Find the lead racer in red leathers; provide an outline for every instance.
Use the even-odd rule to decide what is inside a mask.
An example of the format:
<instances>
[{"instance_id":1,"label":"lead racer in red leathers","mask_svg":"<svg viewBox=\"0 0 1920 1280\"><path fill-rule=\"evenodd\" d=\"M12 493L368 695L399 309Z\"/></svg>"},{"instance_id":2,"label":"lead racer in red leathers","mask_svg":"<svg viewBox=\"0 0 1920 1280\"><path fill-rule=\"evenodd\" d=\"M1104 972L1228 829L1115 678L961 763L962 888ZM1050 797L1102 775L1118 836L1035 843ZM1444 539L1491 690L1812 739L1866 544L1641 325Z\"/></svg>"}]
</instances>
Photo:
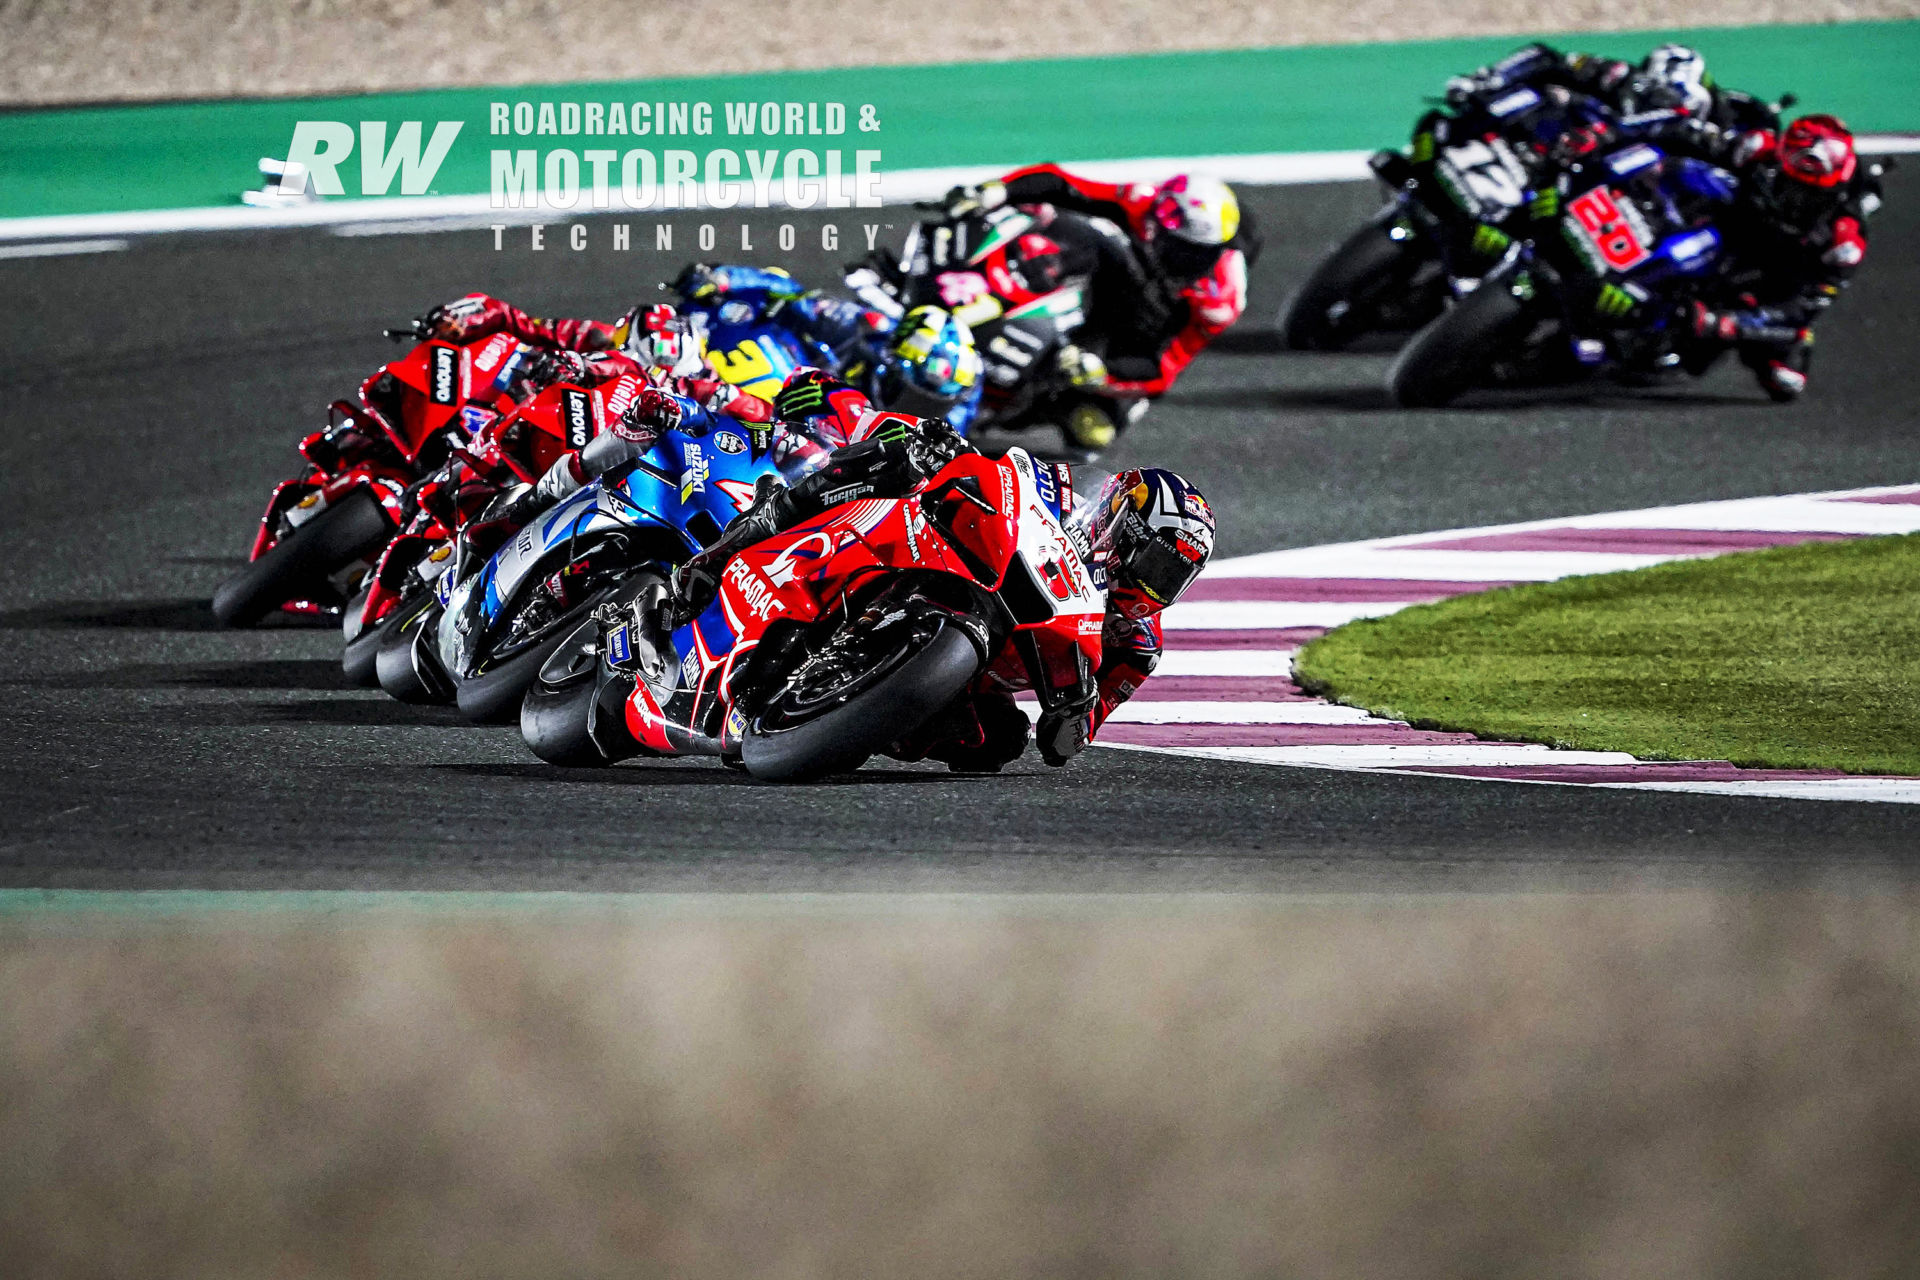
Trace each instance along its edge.
<instances>
[{"instance_id":1,"label":"lead racer in red leathers","mask_svg":"<svg viewBox=\"0 0 1920 1280\"><path fill-rule=\"evenodd\" d=\"M1039 236L1057 248L1060 275L1091 275L1091 301L1082 341L1061 351L1061 372L1088 395L1067 414L1066 433L1075 446L1089 453L1109 448L1127 419L1123 405L1164 395L1201 350L1238 319L1246 307L1247 268L1258 252L1258 236L1231 189L1214 179L1182 174L1159 184L1098 182L1047 164L1018 169L993 182L949 191L945 205L949 218L1008 204L1034 209L1040 220Z\"/></svg>"},{"instance_id":2,"label":"lead racer in red leathers","mask_svg":"<svg viewBox=\"0 0 1920 1280\"><path fill-rule=\"evenodd\" d=\"M1061 766L1089 743L1107 718L1135 692L1155 668L1163 648L1159 616L1194 581L1212 554L1216 529L1208 503L1195 487L1171 470L1133 469L1110 478L1092 501L1076 503L1066 522L1105 589L1108 603L1101 665L1079 697L1042 716L1035 734L1044 761ZM737 552L841 504L873 498L903 498L972 446L943 421L883 412L862 415L859 441L834 450L820 467L788 487L764 477L754 501L713 543L677 570L663 616L647 616L645 603L635 606L636 631L662 649L661 633L705 610L717 593L721 572ZM1008 690L978 685L972 694L894 750L902 759L938 758L957 772L995 772L1025 752L1029 723ZM1060 462L1054 475L1061 494L1072 495L1070 469Z\"/></svg>"}]
</instances>

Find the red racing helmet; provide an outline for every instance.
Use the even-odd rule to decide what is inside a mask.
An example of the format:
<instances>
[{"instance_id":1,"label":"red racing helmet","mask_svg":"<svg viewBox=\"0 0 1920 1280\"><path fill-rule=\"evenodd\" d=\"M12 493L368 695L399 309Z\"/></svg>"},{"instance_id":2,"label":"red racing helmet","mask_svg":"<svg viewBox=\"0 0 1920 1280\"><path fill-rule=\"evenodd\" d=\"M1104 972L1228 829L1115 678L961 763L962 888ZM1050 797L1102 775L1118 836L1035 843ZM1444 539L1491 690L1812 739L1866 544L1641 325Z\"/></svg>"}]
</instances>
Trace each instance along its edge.
<instances>
[{"instance_id":1,"label":"red racing helmet","mask_svg":"<svg viewBox=\"0 0 1920 1280\"><path fill-rule=\"evenodd\" d=\"M1832 189L1848 183L1856 172L1858 160L1853 133L1833 115L1817 114L1798 118L1786 127L1777 146L1780 167L1784 175L1796 182L1818 189Z\"/></svg>"}]
</instances>

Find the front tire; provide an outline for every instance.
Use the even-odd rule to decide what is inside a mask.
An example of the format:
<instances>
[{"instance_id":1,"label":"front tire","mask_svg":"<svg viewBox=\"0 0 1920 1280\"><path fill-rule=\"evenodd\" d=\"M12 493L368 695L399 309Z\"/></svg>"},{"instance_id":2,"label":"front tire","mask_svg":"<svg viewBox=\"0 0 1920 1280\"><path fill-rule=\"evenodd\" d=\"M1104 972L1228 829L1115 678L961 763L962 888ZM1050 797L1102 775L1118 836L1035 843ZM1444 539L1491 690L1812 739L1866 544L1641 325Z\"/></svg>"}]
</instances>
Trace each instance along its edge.
<instances>
[{"instance_id":1,"label":"front tire","mask_svg":"<svg viewBox=\"0 0 1920 1280\"><path fill-rule=\"evenodd\" d=\"M437 598L430 592L400 603L377 629L375 668L379 686L398 701L419 705L443 704L452 700L453 691L435 653L435 634L442 609Z\"/></svg>"},{"instance_id":2,"label":"front tire","mask_svg":"<svg viewBox=\"0 0 1920 1280\"><path fill-rule=\"evenodd\" d=\"M887 669L878 679L861 683L878 663L850 677L847 689L797 691L791 680L747 726L742 741L742 761L750 775L765 781L800 782L859 768L869 757L906 736L961 694L979 671L983 660L973 641L948 619L940 619L928 633L917 634L902 649L883 656Z\"/></svg>"},{"instance_id":3,"label":"front tire","mask_svg":"<svg viewBox=\"0 0 1920 1280\"><path fill-rule=\"evenodd\" d=\"M1392 221L1376 219L1362 226L1332 250L1289 297L1278 315L1277 326L1286 346L1294 350L1339 351L1379 324L1379 306L1396 287L1404 287L1418 268L1422 255L1420 243L1411 237L1394 238Z\"/></svg>"},{"instance_id":4,"label":"front tire","mask_svg":"<svg viewBox=\"0 0 1920 1280\"><path fill-rule=\"evenodd\" d=\"M346 605L343 615L343 637L345 642L342 657L343 676L350 687L377 687L378 680L375 666L379 642L379 627L362 625L364 608L371 586L362 588Z\"/></svg>"},{"instance_id":5,"label":"front tire","mask_svg":"<svg viewBox=\"0 0 1920 1280\"><path fill-rule=\"evenodd\" d=\"M545 762L566 767L601 767L611 763L591 737L592 709L598 693L598 669L601 662L599 622L589 619L573 630L552 653L523 697L520 710L521 733L529 748Z\"/></svg>"},{"instance_id":6,"label":"front tire","mask_svg":"<svg viewBox=\"0 0 1920 1280\"><path fill-rule=\"evenodd\" d=\"M343 568L379 550L391 536L395 526L370 488L363 486L352 491L296 529L216 590L212 600L212 614L224 625L236 627L251 626L288 601L335 595L329 579Z\"/></svg>"},{"instance_id":7,"label":"front tire","mask_svg":"<svg viewBox=\"0 0 1920 1280\"><path fill-rule=\"evenodd\" d=\"M1446 406L1478 382L1526 317L1526 304L1514 294L1512 278L1503 274L1486 278L1481 285L1418 332L1395 359L1388 372L1388 388L1395 402L1405 408Z\"/></svg>"}]
</instances>

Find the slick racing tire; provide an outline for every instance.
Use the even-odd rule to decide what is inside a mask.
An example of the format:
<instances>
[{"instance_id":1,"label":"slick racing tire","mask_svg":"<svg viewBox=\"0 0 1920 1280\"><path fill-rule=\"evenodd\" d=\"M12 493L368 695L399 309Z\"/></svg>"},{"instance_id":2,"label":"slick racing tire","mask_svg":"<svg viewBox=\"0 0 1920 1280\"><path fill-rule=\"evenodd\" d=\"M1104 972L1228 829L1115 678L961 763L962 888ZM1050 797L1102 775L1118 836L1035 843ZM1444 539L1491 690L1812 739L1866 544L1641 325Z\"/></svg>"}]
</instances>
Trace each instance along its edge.
<instances>
[{"instance_id":1,"label":"slick racing tire","mask_svg":"<svg viewBox=\"0 0 1920 1280\"><path fill-rule=\"evenodd\" d=\"M436 597L428 592L401 602L376 629L375 674L380 687L397 700L412 704L442 704L452 701L453 690L435 651L435 634L442 609Z\"/></svg>"},{"instance_id":2,"label":"slick racing tire","mask_svg":"<svg viewBox=\"0 0 1920 1280\"><path fill-rule=\"evenodd\" d=\"M379 550L390 537L395 527L371 489L362 487L352 491L302 525L217 589L212 600L212 613L224 626L251 626L288 601L301 599L326 598L334 594L329 578L353 562Z\"/></svg>"},{"instance_id":3,"label":"slick racing tire","mask_svg":"<svg viewBox=\"0 0 1920 1280\"><path fill-rule=\"evenodd\" d=\"M1526 316L1525 304L1513 294L1510 282L1505 276L1492 276L1416 334L1397 356L1388 371L1388 389L1395 402L1403 407L1438 407L1448 404L1477 383Z\"/></svg>"},{"instance_id":4,"label":"slick racing tire","mask_svg":"<svg viewBox=\"0 0 1920 1280\"><path fill-rule=\"evenodd\" d=\"M799 690L791 680L747 726L742 738L742 761L751 776L766 781L799 782L857 769L871 756L904 737L957 697L979 672L983 660L973 641L949 620L937 619L930 628L901 628L911 636L860 671L848 675L841 686Z\"/></svg>"},{"instance_id":5,"label":"slick racing tire","mask_svg":"<svg viewBox=\"0 0 1920 1280\"><path fill-rule=\"evenodd\" d=\"M370 588L364 587L347 604L343 613L343 634L345 641L342 657L342 671L347 684L351 687L378 687L376 664L379 640L379 626L361 626L361 615Z\"/></svg>"},{"instance_id":6,"label":"slick racing tire","mask_svg":"<svg viewBox=\"0 0 1920 1280\"><path fill-rule=\"evenodd\" d=\"M476 724L511 724L518 718L523 697L548 660L605 595L597 593L561 617L546 636L530 644L512 657L472 677L453 677L455 700L463 717Z\"/></svg>"},{"instance_id":7,"label":"slick racing tire","mask_svg":"<svg viewBox=\"0 0 1920 1280\"><path fill-rule=\"evenodd\" d=\"M1289 349L1334 351L1346 347L1378 323L1378 306L1393 290L1405 287L1420 262L1418 241L1394 239L1383 221L1369 221L1332 250L1286 301L1276 319L1283 342Z\"/></svg>"},{"instance_id":8,"label":"slick racing tire","mask_svg":"<svg viewBox=\"0 0 1920 1280\"><path fill-rule=\"evenodd\" d=\"M521 734L530 749L545 762L566 767L600 767L611 763L591 738L591 711L597 694L600 624L590 619L577 626L549 656L525 694L520 707Z\"/></svg>"}]
</instances>

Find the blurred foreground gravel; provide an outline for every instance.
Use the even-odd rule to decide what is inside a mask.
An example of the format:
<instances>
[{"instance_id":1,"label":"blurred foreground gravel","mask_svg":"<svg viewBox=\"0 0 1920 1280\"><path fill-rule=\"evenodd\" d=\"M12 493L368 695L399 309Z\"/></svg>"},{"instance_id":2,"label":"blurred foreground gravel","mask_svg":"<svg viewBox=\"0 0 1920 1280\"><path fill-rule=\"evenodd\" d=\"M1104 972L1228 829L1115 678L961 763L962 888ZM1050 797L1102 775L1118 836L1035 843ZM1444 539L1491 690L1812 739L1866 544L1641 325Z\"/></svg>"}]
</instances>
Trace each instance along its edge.
<instances>
[{"instance_id":1,"label":"blurred foreground gravel","mask_svg":"<svg viewBox=\"0 0 1920 1280\"><path fill-rule=\"evenodd\" d=\"M1920 1227L1920 897L1792 892L1318 898L687 898L499 915L32 916L0 921L0 1253L13 1280L58 1276L1170 1276L1781 1277L1909 1275Z\"/></svg>"}]
</instances>

